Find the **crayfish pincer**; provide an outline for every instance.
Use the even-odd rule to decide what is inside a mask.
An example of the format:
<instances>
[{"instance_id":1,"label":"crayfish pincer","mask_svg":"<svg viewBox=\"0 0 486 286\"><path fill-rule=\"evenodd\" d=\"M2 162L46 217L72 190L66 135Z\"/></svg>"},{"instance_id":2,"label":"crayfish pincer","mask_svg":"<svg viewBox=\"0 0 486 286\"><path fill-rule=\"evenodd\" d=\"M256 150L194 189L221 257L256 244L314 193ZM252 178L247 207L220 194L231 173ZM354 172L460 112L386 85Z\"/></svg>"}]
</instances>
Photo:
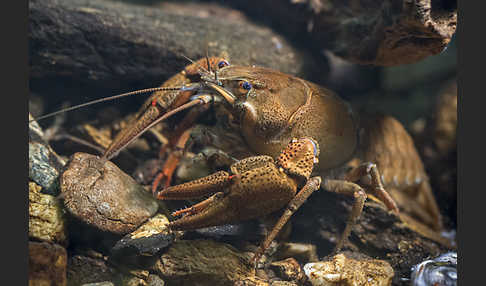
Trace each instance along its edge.
<instances>
[{"instance_id":1,"label":"crayfish pincer","mask_svg":"<svg viewBox=\"0 0 486 286\"><path fill-rule=\"evenodd\" d=\"M322 182L326 190L351 195L356 199L345 229L337 245L336 250L340 249L361 212L366 198L365 192L357 185L347 181L326 179L322 180L320 176L310 177L320 154L319 145L314 139L305 137L300 139L293 139L275 160L270 156L264 155L249 157L231 165L230 172L220 171L204 177L178 185L169 187L157 193L156 198L164 200L171 200L194 199L210 195L208 199L187 208L174 212L174 216L185 215L168 226L173 230L188 230L237 222L264 216L285 208L280 218L255 254L253 260L255 264L285 224L314 191L318 190ZM385 197L386 193L383 189L379 189ZM392 205L392 209L396 210L396 206Z\"/></svg>"},{"instance_id":2,"label":"crayfish pincer","mask_svg":"<svg viewBox=\"0 0 486 286\"><path fill-rule=\"evenodd\" d=\"M410 137L398 121L388 117L378 117L373 120L358 120L350 105L328 89L296 77L263 67L231 65L224 57L208 57L194 62L168 80L153 94L142 107L131 123L117 135L101 158L106 161L112 158L147 130L160 123L164 125L163 134L167 139L158 155L166 162L152 184L152 192L157 198L165 200L181 200L211 195L207 200L173 214L185 216L171 224L172 229L186 230L235 222L259 217L284 209L284 213L255 255L256 262L286 222L312 192L320 188L354 197L354 203L343 233L335 245L335 251L340 250L361 213L368 194L378 198L388 209L398 214L399 207L405 211L409 210L435 231L441 230L440 215L420 159ZM172 177L186 151L194 146L212 146L238 161L229 167L230 172L220 171L186 183L172 187ZM195 126L204 126L202 118L211 118L215 121L208 129L220 131L209 136L196 136ZM393 199L385 189L396 189ZM432 210L423 213L422 208Z\"/></svg>"}]
</instances>

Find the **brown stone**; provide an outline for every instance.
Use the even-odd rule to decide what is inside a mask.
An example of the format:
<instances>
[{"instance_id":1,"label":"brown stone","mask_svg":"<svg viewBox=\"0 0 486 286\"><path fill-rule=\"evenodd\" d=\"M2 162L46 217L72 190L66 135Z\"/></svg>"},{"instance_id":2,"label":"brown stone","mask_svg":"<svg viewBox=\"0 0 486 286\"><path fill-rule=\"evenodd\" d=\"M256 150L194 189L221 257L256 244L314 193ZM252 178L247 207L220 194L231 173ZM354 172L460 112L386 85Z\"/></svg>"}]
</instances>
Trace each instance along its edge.
<instances>
[{"instance_id":1,"label":"brown stone","mask_svg":"<svg viewBox=\"0 0 486 286\"><path fill-rule=\"evenodd\" d=\"M33 182L29 182L29 237L41 240L58 243L63 245L67 245L67 236L65 219L64 215L63 206L56 197L47 194L43 194L39 191L43 188Z\"/></svg>"},{"instance_id":2,"label":"brown stone","mask_svg":"<svg viewBox=\"0 0 486 286\"><path fill-rule=\"evenodd\" d=\"M125 234L134 230L156 212L158 208L158 204L143 187L139 185L130 177L109 161L103 163L99 157L84 153L75 153L70 159L64 172L60 178L60 184L66 208L75 216L89 225L94 226L102 230L120 234Z\"/></svg>"},{"instance_id":3,"label":"brown stone","mask_svg":"<svg viewBox=\"0 0 486 286\"><path fill-rule=\"evenodd\" d=\"M44 84L58 76L77 82L81 82L119 90L129 89L135 86L145 87L159 85L166 79L183 69L189 63L184 56L196 60L204 56L208 47L211 55L217 55L224 51L228 53L232 64L257 65L266 66L303 77L322 74L324 62L320 63L290 45L285 38L266 27L255 24L243 17L221 17L239 12L229 8L223 9L219 16L198 17L197 12L203 8L183 14L183 8L170 9L108 1L82 1L76 0L62 1L45 0L29 2L29 45L30 73L31 79L40 81Z\"/></svg>"},{"instance_id":4,"label":"brown stone","mask_svg":"<svg viewBox=\"0 0 486 286\"><path fill-rule=\"evenodd\" d=\"M233 285L236 281L243 280L249 276L253 276L253 269L250 263L250 258L248 254L239 252L230 245L207 240L182 240L173 243L167 252L162 255L155 265L155 269L164 281L170 285L208 285L212 286L221 285Z\"/></svg>"},{"instance_id":5,"label":"brown stone","mask_svg":"<svg viewBox=\"0 0 486 286\"><path fill-rule=\"evenodd\" d=\"M457 5L456 1L408 0L365 1L317 0L310 1L300 0L289 1L285 0L280 1L270 0L246 1L230 1L231 5L239 8L258 19L264 19L273 24L274 28L303 43L310 43L315 50L328 50L345 59L354 63L390 66L413 63L435 54L442 52L450 41L456 29L457 23ZM253 9L256 5L260 9ZM265 10L265 14L260 13Z\"/></svg>"},{"instance_id":6,"label":"brown stone","mask_svg":"<svg viewBox=\"0 0 486 286\"><path fill-rule=\"evenodd\" d=\"M67 256L67 252L62 246L45 242L37 242L29 241L29 286L63 286L67 284L66 276Z\"/></svg>"},{"instance_id":7,"label":"brown stone","mask_svg":"<svg viewBox=\"0 0 486 286\"><path fill-rule=\"evenodd\" d=\"M77 254L70 257L68 261L67 277L68 281L68 285L72 286L76 286L85 284L89 283L112 282L116 279L116 271L106 263L103 259L99 258L95 258Z\"/></svg>"}]
</instances>

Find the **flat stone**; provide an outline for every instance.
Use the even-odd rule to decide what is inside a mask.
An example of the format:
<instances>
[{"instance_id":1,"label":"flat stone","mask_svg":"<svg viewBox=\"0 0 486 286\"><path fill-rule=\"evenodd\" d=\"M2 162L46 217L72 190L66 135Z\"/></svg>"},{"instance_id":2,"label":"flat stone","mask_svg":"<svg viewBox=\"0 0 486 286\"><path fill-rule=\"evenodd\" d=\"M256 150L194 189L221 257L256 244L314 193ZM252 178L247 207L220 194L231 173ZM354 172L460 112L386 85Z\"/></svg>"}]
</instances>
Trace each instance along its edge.
<instances>
[{"instance_id":1,"label":"flat stone","mask_svg":"<svg viewBox=\"0 0 486 286\"><path fill-rule=\"evenodd\" d=\"M214 242L209 240L183 240L174 242L167 252L161 255L160 259L155 263L155 270L168 285L208 285L212 286L221 285L234 285L235 281L243 280L247 277L254 276L248 253L241 253L231 246L227 244Z\"/></svg>"},{"instance_id":2,"label":"flat stone","mask_svg":"<svg viewBox=\"0 0 486 286\"><path fill-rule=\"evenodd\" d=\"M84 153L75 153L70 159L64 172L60 178L60 185L66 207L70 213L84 222L99 229L119 234L126 234L134 230L149 218L155 214L158 208L156 200L149 195L147 191L110 161L104 163L99 157Z\"/></svg>"},{"instance_id":3,"label":"flat stone","mask_svg":"<svg viewBox=\"0 0 486 286\"><path fill-rule=\"evenodd\" d=\"M170 245L174 239L174 234L170 233L168 227L169 221L165 215L161 214L158 214L151 218L144 224L132 233L128 234L116 243L112 250L112 254L117 257L138 255L151 256Z\"/></svg>"}]
</instances>

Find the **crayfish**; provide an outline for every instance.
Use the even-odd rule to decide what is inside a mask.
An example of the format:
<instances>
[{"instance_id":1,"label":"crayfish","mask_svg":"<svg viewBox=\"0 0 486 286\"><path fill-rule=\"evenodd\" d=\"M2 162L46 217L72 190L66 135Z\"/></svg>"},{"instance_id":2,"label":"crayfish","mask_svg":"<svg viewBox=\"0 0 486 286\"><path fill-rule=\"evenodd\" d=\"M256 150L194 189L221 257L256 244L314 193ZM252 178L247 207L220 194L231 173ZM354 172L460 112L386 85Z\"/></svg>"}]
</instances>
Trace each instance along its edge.
<instances>
[{"instance_id":1,"label":"crayfish","mask_svg":"<svg viewBox=\"0 0 486 286\"><path fill-rule=\"evenodd\" d=\"M164 83L146 102L132 122L118 134L101 157L108 161L147 130L162 121L170 121L171 132L168 143L160 151L168 155L161 172L154 181L152 188L154 196L163 200L178 200L199 198L210 194L209 198L188 208L174 212L175 216L185 215L169 224L172 230L187 230L230 223L260 217L285 208L284 212L253 258L256 262L290 217L302 204L312 192L321 188L329 191L352 196L355 200L345 228L334 250L340 250L361 213L368 193L377 198L392 212L399 214L399 206L435 230L441 230L441 218L430 188L426 174L410 137L398 121L388 116L373 116L360 120L347 103L330 90L302 79L263 67L230 65L226 59L221 57L207 57L193 63ZM189 139L194 125L207 114L211 106L226 115L218 117L229 137L239 138L238 145L226 144L226 152L231 153L232 149L244 149L255 156L239 159L230 168L230 172L222 171L179 185L171 186L172 177ZM393 198L384 189L393 188ZM220 138L211 143L216 145L225 138ZM402 204L397 205L394 198ZM414 203L415 198L421 205Z\"/></svg>"}]
</instances>

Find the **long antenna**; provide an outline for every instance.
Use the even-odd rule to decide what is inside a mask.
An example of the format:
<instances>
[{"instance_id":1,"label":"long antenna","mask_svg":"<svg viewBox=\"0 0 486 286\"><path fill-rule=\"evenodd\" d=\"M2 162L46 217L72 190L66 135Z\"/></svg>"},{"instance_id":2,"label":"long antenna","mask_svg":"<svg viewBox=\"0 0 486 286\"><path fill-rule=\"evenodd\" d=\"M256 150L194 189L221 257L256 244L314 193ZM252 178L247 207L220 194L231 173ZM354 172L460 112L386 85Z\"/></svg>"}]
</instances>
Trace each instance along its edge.
<instances>
[{"instance_id":1,"label":"long antenna","mask_svg":"<svg viewBox=\"0 0 486 286\"><path fill-rule=\"evenodd\" d=\"M166 113L151 123L141 130L136 135L132 137L118 149L120 150L123 149L148 130L160 122L177 113L181 111L197 105L206 104L211 100L206 97L202 96L199 96L199 97L184 104ZM115 156L119 151L117 152L112 154L108 156L107 155L106 151L105 153L102 158L102 159L109 160Z\"/></svg>"},{"instance_id":2,"label":"long antenna","mask_svg":"<svg viewBox=\"0 0 486 286\"><path fill-rule=\"evenodd\" d=\"M179 90L184 87L158 87L154 88L151 88L134 91L116 95L95 100L81 104L66 108L50 113L44 115L33 119L29 120L29 122L37 121L54 116L58 114L70 111L94 104L112 100L127 96L148 93L158 91L162 91Z\"/></svg>"}]
</instances>

